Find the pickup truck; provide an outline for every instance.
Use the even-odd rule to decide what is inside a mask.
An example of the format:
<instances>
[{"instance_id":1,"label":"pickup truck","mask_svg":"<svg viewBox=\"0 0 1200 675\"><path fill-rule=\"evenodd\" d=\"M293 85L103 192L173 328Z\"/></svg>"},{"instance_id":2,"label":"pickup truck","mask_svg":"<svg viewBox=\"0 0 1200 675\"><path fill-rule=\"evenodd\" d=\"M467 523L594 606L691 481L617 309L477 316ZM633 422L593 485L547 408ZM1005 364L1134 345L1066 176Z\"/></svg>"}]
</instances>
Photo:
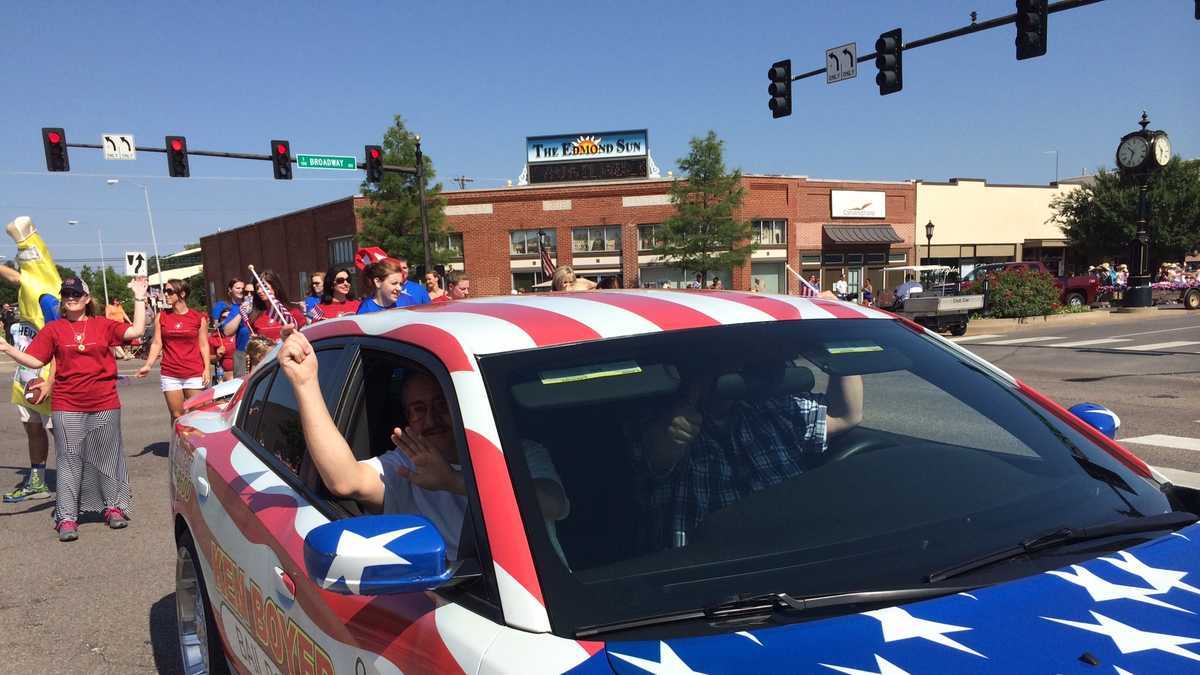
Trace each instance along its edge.
<instances>
[{"instance_id":1,"label":"pickup truck","mask_svg":"<svg viewBox=\"0 0 1200 675\"><path fill-rule=\"evenodd\" d=\"M1074 306L1092 305L1096 303L1100 284L1096 277L1089 275L1078 275L1065 277L1054 276L1055 284L1060 292L1060 300L1063 305ZM984 264L976 267L959 281L960 292L964 292L972 283L986 274L1023 269L1032 272L1042 272L1050 274L1050 270L1040 261L1022 261Z\"/></svg>"}]
</instances>

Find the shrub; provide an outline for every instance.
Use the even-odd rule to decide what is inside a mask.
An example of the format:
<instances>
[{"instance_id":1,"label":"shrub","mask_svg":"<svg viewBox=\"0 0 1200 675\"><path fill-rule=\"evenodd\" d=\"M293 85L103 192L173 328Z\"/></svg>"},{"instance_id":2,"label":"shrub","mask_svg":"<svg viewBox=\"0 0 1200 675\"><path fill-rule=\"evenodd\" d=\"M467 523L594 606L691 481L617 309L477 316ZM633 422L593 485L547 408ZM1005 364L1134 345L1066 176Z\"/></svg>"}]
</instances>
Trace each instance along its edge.
<instances>
[{"instance_id":1,"label":"shrub","mask_svg":"<svg viewBox=\"0 0 1200 675\"><path fill-rule=\"evenodd\" d=\"M1016 318L1047 315L1055 312L1059 305L1060 293L1052 276L1044 272L1030 271L1023 268L1015 269L987 274L984 279L974 281L969 292L985 294L985 309L988 315L999 318Z\"/></svg>"}]
</instances>

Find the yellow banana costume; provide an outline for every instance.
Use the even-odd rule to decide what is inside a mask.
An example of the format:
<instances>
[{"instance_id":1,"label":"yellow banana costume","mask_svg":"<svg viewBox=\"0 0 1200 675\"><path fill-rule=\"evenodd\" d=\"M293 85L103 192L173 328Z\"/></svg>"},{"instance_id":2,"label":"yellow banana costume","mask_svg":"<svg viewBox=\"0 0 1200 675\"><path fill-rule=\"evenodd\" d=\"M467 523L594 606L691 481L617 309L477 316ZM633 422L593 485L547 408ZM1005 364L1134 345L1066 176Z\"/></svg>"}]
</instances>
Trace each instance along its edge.
<instances>
[{"instance_id":1,"label":"yellow banana costume","mask_svg":"<svg viewBox=\"0 0 1200 675\"><path fill-rule=\"evenodd\" d=\"M57 299L62 282L56 266L45 243L37 232L30 218L22 216L7 224L6 231L16 243L18 251L16 256L21 278L18 294L19 322L12 326L14 345L23 351L47 322L41 304L42 296L47 295ZM51 368L49 364L40 371L17 366L12 387L12 402L47 416L50 414L50 397L38 405L32 405L24 398L24 387L27 382L36 377L51 380Z\"/></svg>"}]
</instances>

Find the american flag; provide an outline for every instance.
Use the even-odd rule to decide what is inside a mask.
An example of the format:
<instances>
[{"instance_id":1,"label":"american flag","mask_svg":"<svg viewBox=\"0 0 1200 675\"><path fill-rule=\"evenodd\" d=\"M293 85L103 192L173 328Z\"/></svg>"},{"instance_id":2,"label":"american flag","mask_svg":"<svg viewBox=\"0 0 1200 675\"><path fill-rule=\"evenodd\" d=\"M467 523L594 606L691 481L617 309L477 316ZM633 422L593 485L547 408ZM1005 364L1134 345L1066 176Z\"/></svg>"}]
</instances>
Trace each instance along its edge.
<instances>
[{"instance_id":1,"label":"american flag","mask_svg":"<svg viewBox=\"0 0 1200 675\"><path fill-rule=\"evenodd\" d=\"M547 279L553 277L556 268L551 256L549 249L546 245L546 240L544 232L539 230L538 234L539 240L539 249L543 276Z\"/></svg>"},{"instance_id":2,"label":"american flag","mask_svg":"<svg viewBox=\"0 0 1200 675\"><path fill-rule=\"evenodd\" d=\"M793 273L799 281L799 295L802 297L816 297L820 294L820 290L788 265L786 265L787 270Z\"/></svg>"}]
</instances>

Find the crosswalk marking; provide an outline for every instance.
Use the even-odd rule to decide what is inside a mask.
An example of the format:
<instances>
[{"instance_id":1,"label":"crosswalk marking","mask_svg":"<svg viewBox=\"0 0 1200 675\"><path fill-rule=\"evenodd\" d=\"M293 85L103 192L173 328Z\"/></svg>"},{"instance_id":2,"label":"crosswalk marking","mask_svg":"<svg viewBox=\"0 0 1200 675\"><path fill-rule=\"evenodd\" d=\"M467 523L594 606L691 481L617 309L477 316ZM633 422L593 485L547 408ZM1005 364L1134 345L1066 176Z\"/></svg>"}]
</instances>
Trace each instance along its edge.
<instances>
[{"instance_id":1,"label":"crosswalk marking","mask_svg":"<svg viewBox=\"0 0 1200 675\"><path fill-rule=\"evenodd\" d=\"M975 335L960 337L951 337L950 340L956 342L962 342L999 337L997 334L982 334L980 335Z\"/></svg>"},{"instance_id":2,"label":"crosswalk marking","mask_svg":"<svg viewBox=\"0 0 1200 675\"><path fill-rule=\"evenodd\" d=\"M1200 451L1200 438L1181 437L1163 434L1152 434L1126 439L1119 439L1119 443L1131 443L1190 450Z\"/></svg>"},{"instance_id":3,"label":"crosswalk marking","mask_svg":"<svg viewBox=\"0 0 1200 675\"><path fill-rule=\"evenodd\" d=\"M1191 472L1182 470L1165 467L1150 467L1155 471L1159 473L1174 485L1196 489L1200 489L1200 473Z\"/></svg>"},{"instance_id":4,"label":"crosswalk marking","mask_svg":"<svg viewBox=\"0 0 1200 675\"><path fill-rule=\"evenodd\" d=\"M1005 340L982 343L990 346L1011 345L1016 345L1055 340L1061 340L1066 338L1055 336L1045 336L1041 337L1037 337L1017 338Z\"/></svg>"},{"instance_id":5,"label":"crosswalk marking","mask_svg":"<svg viewBox=\"0 0 1200 675\"><path fill-rule=\"evenodd\" d=\"M1093 339L1047 345L1045 346L1061 348L1069 348L1099 345L1132 341L1127 338L1102 338L1100 339Z\"/></svg>"},{"instance_id":6,"label":"crosswalk marking","mask_svg":"<svg viewBox=\"0 0 1200 675\"><path fill-rule=\"evenodd\" d=\"M1157 351L1173 349L1186 346L1200 344L1200 341L1171 341L1173 342L1154 343L1154 344L1119 347L1117 349L1128 351Z\"/></svg>"}]
</instances>

